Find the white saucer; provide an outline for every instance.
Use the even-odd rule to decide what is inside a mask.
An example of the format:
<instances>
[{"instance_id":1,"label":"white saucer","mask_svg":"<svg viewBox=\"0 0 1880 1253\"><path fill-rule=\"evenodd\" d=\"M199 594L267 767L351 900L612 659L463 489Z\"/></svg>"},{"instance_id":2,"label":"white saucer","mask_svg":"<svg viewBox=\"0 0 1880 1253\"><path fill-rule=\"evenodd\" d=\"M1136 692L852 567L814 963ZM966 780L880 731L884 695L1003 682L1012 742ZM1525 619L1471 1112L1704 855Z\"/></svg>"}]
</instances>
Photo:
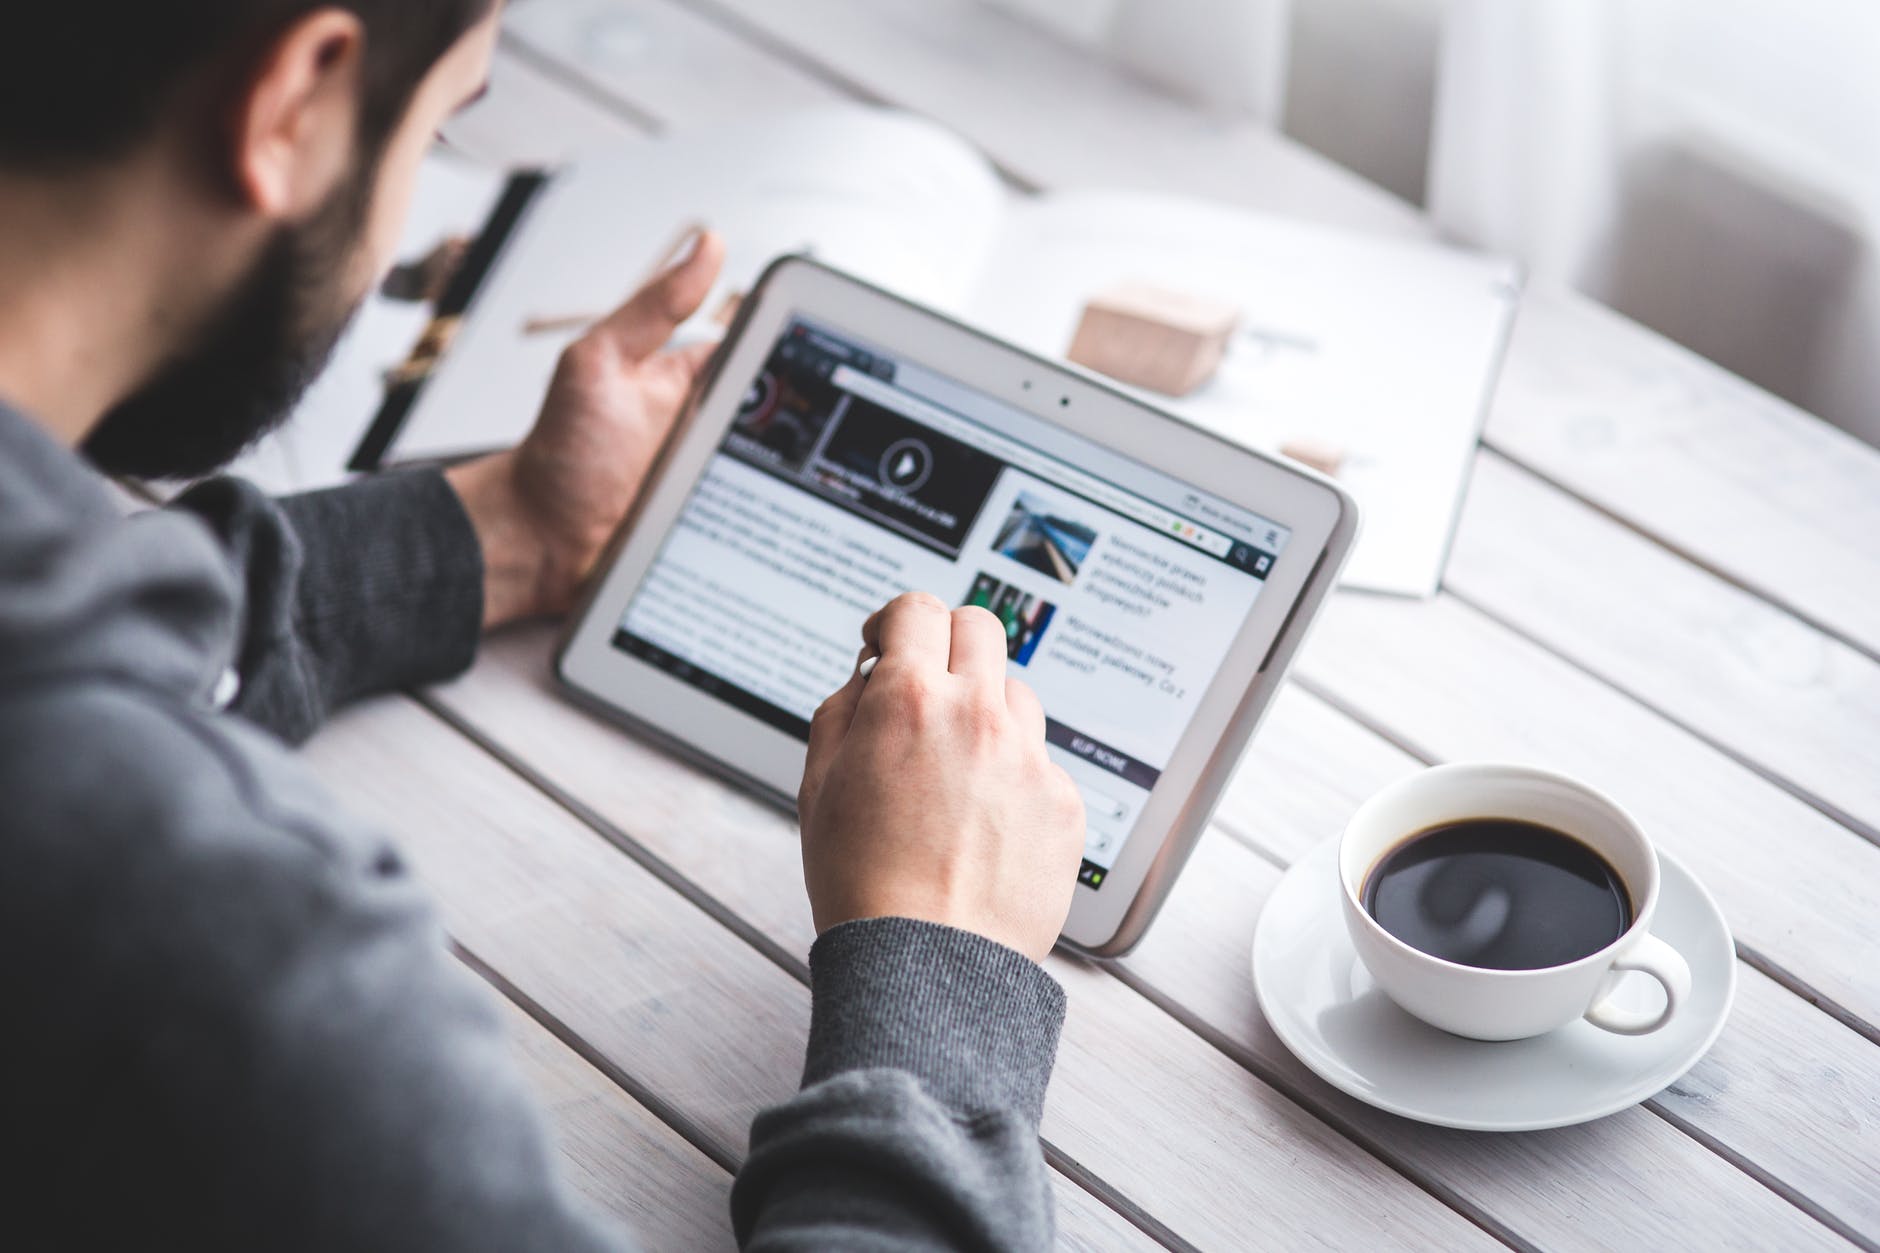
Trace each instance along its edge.
<instances>
[{"instance_id":1,"label":"white saucer","mask_svg":"<svg viewBox=\"0 0 1880 1253\"><path fill-rule=\"evenodd\" d=\"M1610 1115L1648 1098L1679 1078L1705 1054L1724 1026L1736 990L1736 957L1727 925L1714 901L1684 866L1661 852L1662 886L1653 932L1685 956L1694 980L1689 1003L1672 1023L1651 1035L1624 1038L1579 1021L1535 1039L1496 1044L1463 1039L1429 1026L1397 1007L1377 986L1353 951L1338 904L1335 839L1294 864L1270 897L1259 920L1251 960L1260 1008L1282 1041L1312 1070L1339 1089L1380 1109L1428 1123L1471 1130L1520 1131L1571 1125ZM1617 994L1633 1008L1662 1006L1662 992L1648 976L1627 975Z\"/></svg>"}]
</instances>

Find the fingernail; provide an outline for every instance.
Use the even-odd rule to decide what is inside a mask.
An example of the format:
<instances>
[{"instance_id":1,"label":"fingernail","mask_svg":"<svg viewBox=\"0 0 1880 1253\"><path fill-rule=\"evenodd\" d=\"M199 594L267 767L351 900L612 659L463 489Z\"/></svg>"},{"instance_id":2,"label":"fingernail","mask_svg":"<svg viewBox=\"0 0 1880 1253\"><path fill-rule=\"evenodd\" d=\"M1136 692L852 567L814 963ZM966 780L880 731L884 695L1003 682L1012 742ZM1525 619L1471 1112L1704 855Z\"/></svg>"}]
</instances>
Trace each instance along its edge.
<instances>
[{"instance_id":1,"label":"fingernail","mask_svg":"<svg viewBox=\"0 0 1880 1253\"><path fill-rule=\"evenodd\" d=\"M706 227L698 226L692 229L675 252L675 258L667 268L668 273L675 272L688 266L696 258Z\"/></svg>"}]
</instances>

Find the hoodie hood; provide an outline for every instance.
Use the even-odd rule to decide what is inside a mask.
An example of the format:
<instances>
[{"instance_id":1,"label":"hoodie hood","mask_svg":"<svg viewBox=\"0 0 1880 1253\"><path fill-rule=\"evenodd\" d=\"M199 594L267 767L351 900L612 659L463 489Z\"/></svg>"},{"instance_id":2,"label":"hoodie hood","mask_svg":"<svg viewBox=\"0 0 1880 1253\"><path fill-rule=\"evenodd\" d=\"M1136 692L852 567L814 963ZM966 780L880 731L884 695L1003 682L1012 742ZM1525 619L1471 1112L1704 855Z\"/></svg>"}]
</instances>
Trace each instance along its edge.
<instances>
[{"instance_id":1,"label":"hoodie hood","mask_svg":"<svg viewBox=\"0 0 1880 1253\"><path fill-rule=\"evenodd\" d=\"M104 672L192 700L206 700L232 657L237 628L238 591L232 570L207 525L193 516L155 509L125 517L101 475L22 414L0 402L0 692L51 680Z\"/></svg>"}]
</instances>

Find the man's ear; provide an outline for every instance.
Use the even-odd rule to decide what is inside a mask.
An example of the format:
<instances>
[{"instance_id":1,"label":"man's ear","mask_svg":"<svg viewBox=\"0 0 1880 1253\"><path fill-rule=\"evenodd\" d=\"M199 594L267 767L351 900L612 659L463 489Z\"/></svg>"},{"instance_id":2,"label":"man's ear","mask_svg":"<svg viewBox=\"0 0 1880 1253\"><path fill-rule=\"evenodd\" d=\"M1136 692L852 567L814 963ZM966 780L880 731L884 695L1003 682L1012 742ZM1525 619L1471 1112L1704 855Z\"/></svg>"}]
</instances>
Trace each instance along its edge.
<instances>
[{"instance_id":1,"label":"man's ear","mask_svg":"<svg viewBox=\"0 0 1880 1253\"><path fill-rule=\"evenodd\" d=\"M320 204L349 168L354 152L362 76L364 31L358 16L337 8L317 9L293 23L270 44L245 80L239 83L233 102L231 168L235 187L245 206L270 218L288 219L304 215Z\"/></svg>"}]
</instances>

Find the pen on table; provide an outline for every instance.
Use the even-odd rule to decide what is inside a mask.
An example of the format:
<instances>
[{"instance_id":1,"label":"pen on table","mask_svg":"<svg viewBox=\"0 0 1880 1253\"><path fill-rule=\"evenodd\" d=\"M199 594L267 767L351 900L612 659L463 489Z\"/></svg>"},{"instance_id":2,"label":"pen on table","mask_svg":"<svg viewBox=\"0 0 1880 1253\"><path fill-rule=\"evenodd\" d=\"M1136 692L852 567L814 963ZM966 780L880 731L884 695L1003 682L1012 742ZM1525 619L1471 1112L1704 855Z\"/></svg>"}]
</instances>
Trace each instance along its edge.
<instances>
[{"instance_id":1,"label":"pen on table","mask_svg":"<svg viewBox=\"0 0 1880 1253\"><path fill-rule=\"evenodd\" d=\"M606 316L602 313L586 312L573 314L531 317L524 321L521 330L522 335L531 336L585 330Z\"/></svg>"}]
</instances>

